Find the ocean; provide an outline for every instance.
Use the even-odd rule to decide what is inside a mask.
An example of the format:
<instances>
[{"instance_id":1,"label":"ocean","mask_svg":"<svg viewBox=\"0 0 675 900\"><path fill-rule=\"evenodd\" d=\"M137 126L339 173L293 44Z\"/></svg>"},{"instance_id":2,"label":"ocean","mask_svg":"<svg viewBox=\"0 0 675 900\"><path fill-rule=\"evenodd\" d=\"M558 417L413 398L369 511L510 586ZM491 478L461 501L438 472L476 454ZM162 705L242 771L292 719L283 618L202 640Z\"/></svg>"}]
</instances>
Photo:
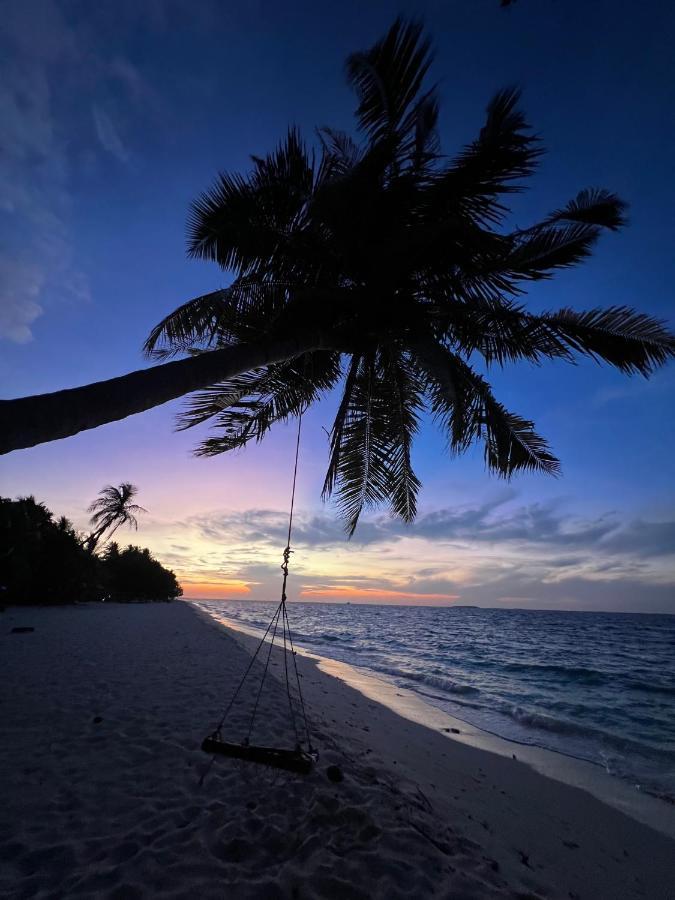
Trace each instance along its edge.
<instances>
[{"instance_id":1,"label":"ocean","mask_svg":"<svg viewBox=\"0 0 675 900\"><path fill-rule=\"evenodd\" d=\"M357 666L420 696L425 702L486 731L516 742L538 746L601 765L607 772L669 802L675 802L675 616L487 609L468 607L425 607L291 602L289 615L296 643L309 651ZM214 616L222 615L251 629L265 629L277 604L246 601L198 601L198 605Z\"/></svg>"}]
</instances>

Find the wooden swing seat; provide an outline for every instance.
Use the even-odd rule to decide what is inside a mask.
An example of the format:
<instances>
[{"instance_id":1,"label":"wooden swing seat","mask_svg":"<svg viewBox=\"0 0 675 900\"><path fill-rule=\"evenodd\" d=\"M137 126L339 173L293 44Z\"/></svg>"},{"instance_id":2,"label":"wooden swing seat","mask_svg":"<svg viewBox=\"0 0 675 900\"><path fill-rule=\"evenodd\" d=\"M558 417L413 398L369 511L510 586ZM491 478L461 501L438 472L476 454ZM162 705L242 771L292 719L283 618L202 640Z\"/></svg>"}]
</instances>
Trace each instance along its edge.
<instances>
[{"instance_id":1,"label":"wooden swing seat","mask_svg":"<svg viewBox=\"0 0 675 900\"><path fill-rule=\"evenodd\" d=\"M277 768L302 774L307 774L311 771L314 761L314 757L299 749L292 750L264 747L246 744L238 744L226 742L212 735L205 738L202 744L202 750L209 754L217 754L247 761L254 762Z\"/></svg>"}]
</instances>

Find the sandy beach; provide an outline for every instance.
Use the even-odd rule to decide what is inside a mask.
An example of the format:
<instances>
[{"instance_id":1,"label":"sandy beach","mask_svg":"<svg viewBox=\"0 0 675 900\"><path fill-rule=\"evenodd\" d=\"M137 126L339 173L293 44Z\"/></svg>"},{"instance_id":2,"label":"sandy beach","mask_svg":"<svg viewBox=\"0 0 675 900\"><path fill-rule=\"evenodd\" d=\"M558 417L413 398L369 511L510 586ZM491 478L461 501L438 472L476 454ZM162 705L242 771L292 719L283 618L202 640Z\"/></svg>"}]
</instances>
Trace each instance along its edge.
<instances>
[{"instance_id":1,"label":"sandy beach","mask_svg":"<svg viewBox=\"0 0 675 900\"><path fill-rule=\"evenodd\" d=\"M320 760L311 775L304 777L227 759L216 759L200 785L211 759L200 750L201 739L212 729L249 658L250 640L208 620L189 603L86 606L10 609L0 616L0 897L101 897L366 898L483 897L620 898L674 898L675 840L583 791L539 774L521 761L460 742L442 730L417 724L323 670L313 658L297 657ZM293 745L283 684L272 678L262 692L256 740ZM247 717L239 707L229 719L234 739L244 737ZM327 779L326 768L337 764L345 777L338 784ZM11 633L16 626L33 626L33 633ZM273 657L272 675L281 673L281 660Z\"/></svg>"}]
</instances>

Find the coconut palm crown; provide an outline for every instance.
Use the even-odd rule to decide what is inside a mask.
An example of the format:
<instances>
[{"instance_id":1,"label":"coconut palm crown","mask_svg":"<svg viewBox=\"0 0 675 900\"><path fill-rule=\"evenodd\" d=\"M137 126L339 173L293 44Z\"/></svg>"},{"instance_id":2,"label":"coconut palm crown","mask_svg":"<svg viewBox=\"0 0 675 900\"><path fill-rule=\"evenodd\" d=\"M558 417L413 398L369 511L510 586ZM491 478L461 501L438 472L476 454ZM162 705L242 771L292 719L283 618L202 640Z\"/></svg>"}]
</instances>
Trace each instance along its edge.
<instances>
[{"instance_id":1,"label":"coconut palm crown","mask_svg":"<svg viewBox=\"0 0 675 900\"><path fill-rule=\"evenodd\" d=\"M88 510L91 514L90 523L93 530L86 540L85 545L89 551L93 551L106 531L110 531L108 537L112 536L119 527L125 524L134 529L138 530L138 522L137 515L142 512L147 512L144 508L132 502L138 492L138 488L133 484L126 482L116 487L112 485L105 486L100 492L96 500L89 506Z\"/></svg>"},{"instance_id":2,"label":"coconut palm crown","mask_svg":"<svg viewBox=\"0 0 675 900\"><path fill-rule=\"evenodd\" d=\"M357 97L357 138L324 126L317 131L317 148L310 150L294 127L269 156L253 158L249 175L223 174L192 206L188 224L190 256L215 262L235 275L231 286L188 302L163 320L149 335L145 351L158 359L298 333L307 336L308 351L289 360L250 370L192 395L178 425L185 428L210 420L215 432L197 449L199 454L214 455L263 438L274 423L296 416L339 384L342 392L332 430L324 496L334 494L350 535L363 509L387 502L394 514L409 522L415 517L419 481L411 466L411 446L426 407L447 432L449 450L456 454L481 441L488 470L506 478L523 469L557 475L560 464L531 422L497 401L481 369L522 360L573 359L585 354L627 373L647 376L675 354L675 340L661 321L623 306L579 312L570 308L539 314L528 312L521 299L529 282L542 280L587 258L603 230L615 231L624 224L625 204L606 189L588 188L529 228L507 230L508 199L535 170L543 149L520 110L517 90L502 90L488 104L484 125L475 140L450 159L441 154L437 129L439 106L435 90L425 82L433 55L420 24L398 19L374 47L348 57L345 74Z\"/></svg>"}]
</instances>

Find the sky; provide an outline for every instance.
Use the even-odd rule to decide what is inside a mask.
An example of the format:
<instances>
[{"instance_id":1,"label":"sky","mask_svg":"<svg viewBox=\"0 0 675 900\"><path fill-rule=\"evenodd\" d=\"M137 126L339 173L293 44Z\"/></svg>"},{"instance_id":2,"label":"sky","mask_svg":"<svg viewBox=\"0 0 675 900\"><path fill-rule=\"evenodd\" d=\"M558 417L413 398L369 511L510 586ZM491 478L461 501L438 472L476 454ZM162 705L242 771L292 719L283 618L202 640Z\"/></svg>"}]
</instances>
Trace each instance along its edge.
<instances>
[{"instance_id":1,"label":"sky","mask_svg":"<svg viewBox=\"0 0 675 900\"><path fill-rule=\"evenodd\" d=\"M675 229L674 6L668 2L523 0L503 11L496 0L442 0L415 4L345 0L341 4L151 0L93 4L68 0L4 0L0 55L0 394L11 398L105 379L146 365L140 349L151 327L182 301L228 284L231 274L185 257L185 220L190 201L211 184L219 170L246 171L250 155L269 151L292 122L312 141L315 126L350 128L354 100L342 76L345 56L377 40L399 12L422 16L435 42L442 147L450 155L477 134L488 98L503 86L521 86L524 110L548 150L528 192L516 198L511 225L528 225L590 185L614 189L630 204L630 227L605 237L589 262L529 291L527 302L533 310L627 304L675 323ZM587 362L534 368L524 364L491 373L496 394L510 408L533 419L563 462L562 478L525 474L505 483L487 475L479 451L451 459L433 422L426 421L413 453L422 484L417 522L405 527L381 510L365 516L353 540L347 542L332 507L319 499L335 400L332 396L308 413L303 427L290 598L300 600L440 604L675 613L674 365L645 382ZM147 546L178 575L187 597L271 599L278 597L295 437L293 426L280 426L260 445L209 460L191 455L200 434L173 431L178 402L65 440L0 457L0 494L11 497L32 494L86 530L86 508L104 484L132 481L146 510L137 532L117 536Z\"/></svg>"}]
</instances>

